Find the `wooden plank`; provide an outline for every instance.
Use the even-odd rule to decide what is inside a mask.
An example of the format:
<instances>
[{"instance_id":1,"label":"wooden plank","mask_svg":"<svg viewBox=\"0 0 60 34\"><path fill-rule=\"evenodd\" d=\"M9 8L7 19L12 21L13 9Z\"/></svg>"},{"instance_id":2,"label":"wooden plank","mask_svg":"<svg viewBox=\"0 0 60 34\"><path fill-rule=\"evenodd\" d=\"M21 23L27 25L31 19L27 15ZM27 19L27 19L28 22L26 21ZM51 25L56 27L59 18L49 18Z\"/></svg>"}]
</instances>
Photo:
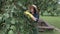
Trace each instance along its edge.
<instances>
[{"instance_id":1,"label":"wooden plank","mask_svg":"<svg viewBox=\"0 0 60 34\"><path fill-rule=\"evenodd\" d=\"M39 32L43 32L47 30L49 31L53 31L55 29L53 27L49 27L43 26L38 26Z\"/></svg>"},{"instance_id":2,"label":"wooden plank","mask_svg":"<svg viewBox=\"0 0 60 34\"><path fill-rule=\"evenodd\" d=\"M55 29L53 27L49 27L43 26L38 26L38 28L43 29Z\"/></svg>"}]
</instances>

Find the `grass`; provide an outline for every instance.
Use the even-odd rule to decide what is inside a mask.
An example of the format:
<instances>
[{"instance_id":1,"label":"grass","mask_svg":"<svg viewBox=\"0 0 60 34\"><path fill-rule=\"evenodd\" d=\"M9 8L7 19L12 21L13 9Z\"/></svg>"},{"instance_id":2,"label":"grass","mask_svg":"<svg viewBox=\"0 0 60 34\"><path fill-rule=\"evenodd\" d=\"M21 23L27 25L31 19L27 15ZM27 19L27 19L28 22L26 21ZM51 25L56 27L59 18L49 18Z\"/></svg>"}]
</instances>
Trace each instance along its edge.
<instances>
[{"instance_id":1,"label":"grass","mask_svg":"<svg viewBox=\"0 0 60 34\"><path fill-rule=\"evenodd\" d=\"M53 32L40 32L40 34L60 34L60 32L56 31L51 31Z\"/></svg>"},{"instance_id":2,"label":"grass","mask_svg":"<svg viewBox=\"0 0 60 34\"><path fill-rule=\"evenodd\" d=\"M41 18L45 21L54 26L60 29L60 17L56 17L48 16L40 16L40 18ZM60 34L60 32L56 31L52 31L54 32L39 32L42 34Z\"/></svg>"}]
</instances>

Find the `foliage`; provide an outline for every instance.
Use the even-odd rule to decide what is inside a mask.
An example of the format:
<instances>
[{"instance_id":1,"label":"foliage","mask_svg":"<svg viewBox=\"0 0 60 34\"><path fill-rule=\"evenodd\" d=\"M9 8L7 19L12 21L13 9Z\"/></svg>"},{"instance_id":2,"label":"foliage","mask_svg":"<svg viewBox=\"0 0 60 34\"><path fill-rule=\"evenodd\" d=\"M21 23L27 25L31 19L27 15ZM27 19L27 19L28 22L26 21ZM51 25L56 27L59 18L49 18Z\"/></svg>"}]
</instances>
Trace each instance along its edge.
<instances>
[{"instance_id":1,"label":"foliage","mask_svg":"<svg viewBox=\"0 0 60 34\"><path fill-rule=\"evenodd\" d=\"M29 17L29 20L24 14L25 9L26 10L28 5L31 4L32 5L33 4L37 5L38 9L41 11L41 15L43 15L43 14L46 10L47 12L52 14L53 15L52 13L55 12L57 4L57 1L53 0L0 0L0 27L4 34L29 34L30 30L32 33L32 30L30 29L34 28L33 24L36 22L32 21ZM31 25L31 23L32 23L32 24Z\"/></svg>"}]
</instances>

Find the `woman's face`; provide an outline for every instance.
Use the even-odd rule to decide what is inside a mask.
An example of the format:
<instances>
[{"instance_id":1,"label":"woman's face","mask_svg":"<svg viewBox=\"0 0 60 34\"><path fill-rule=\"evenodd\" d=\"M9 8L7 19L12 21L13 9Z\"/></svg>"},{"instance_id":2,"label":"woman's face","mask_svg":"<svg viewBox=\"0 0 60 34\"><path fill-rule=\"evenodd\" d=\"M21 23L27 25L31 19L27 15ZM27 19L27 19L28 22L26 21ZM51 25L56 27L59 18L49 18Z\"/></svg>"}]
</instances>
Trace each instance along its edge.
<instances>
[{"instance_id":1,"label":"woman's face","mask_svg":"<svg viewBox=\"0 0 60 34\"><path fill-rule=\"evenodd\" d=\"M32 6L30 7L29 8L30 12L33 14L34 14L34 10Z\"/></svg>"},{"instance_id":2,"label":"woman's face","mask_svg":"<svg viewBox=\"0 0 60 34\"><path fill-rule=\"evenodd\" d=\"M32 13L34 11L32 7L31 9L30 9Z\"/></svg>"}]
</instances>

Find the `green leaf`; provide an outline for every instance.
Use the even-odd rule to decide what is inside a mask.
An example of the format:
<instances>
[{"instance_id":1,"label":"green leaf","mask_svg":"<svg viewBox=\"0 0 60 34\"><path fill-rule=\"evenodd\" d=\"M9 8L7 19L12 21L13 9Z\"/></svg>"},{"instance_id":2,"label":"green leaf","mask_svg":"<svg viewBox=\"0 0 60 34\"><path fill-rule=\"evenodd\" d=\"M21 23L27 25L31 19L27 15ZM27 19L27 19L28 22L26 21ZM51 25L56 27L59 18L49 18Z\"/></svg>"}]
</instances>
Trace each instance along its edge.
<instances>
[{"instance_id":1,"label":"green leaf","mask_svg":"<svg viewBox=\"0 0 60 34\"><path fill-rule=\"evenodd\" d=\"M16 27L13 25L9 28L12 29L14 31L16 31Z\"/></svg>"},{"instance_id":2,"label":"green leaf","mask_svg":"<svg viewBox=\"0 0 60 34\"><path fill-rule=\"evenodd\" d=\"M11 30L7 33L9 34L13 34L15 33Z\"/></svg>"},{"instance_id":3,"label":"green leaf","mask_svg":"<svg viewBox=\"0 0 60 34\"><path fill-rule=\"evenodd\" d=\"M11 22L11 24L15 24L15 19L12 19Z\"/></svg>"}]
</instances>

